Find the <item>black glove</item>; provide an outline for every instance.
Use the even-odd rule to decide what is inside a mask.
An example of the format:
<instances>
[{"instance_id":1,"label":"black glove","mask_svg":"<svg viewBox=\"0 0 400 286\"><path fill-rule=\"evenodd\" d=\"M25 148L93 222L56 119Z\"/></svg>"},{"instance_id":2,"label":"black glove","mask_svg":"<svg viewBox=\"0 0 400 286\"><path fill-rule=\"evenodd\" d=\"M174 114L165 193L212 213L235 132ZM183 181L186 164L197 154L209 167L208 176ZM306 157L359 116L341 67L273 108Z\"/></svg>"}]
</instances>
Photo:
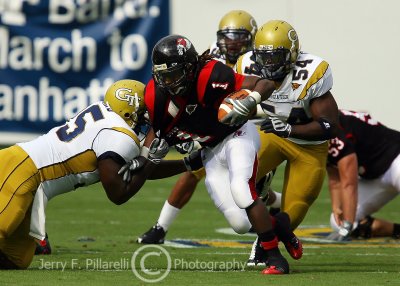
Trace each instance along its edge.
<instances>
[{"instance_id":1,"label":"black glove","mask_svg":"<svg viewBox=\"0 0 400 286\"><path fill-rule=\"evenodd\" d=\"M186 142L178 144L175 145L175 148L179 153L184 154L189 154L193 151L194 147L194 141L188 141L190 142Z\"/></svg>"},{"instance_id":2,"label":"black glove","mask_svg":"<svg viewBox=\"0 0 400 286\"><path fill-rule=\"evenodd\" d=\"M188 156L183 158L184 162L184 163L188 171L195 171L202 168L203 166L201 150L202 149L194 151Z\"/></svg>"},{"instance_id":3,"label":"black glove","mask_svg":"<svg viewBox=\"0 0 400 286\"><path fill-rule=\"evenodd\" d=\"M285 138L289 137L292 129L292 126L289 124L284 122L277 117L272 116L267 118L262 122L260 129L266 133L272 133L277 135L278 136Z\"/></svg>"}]
</instances>

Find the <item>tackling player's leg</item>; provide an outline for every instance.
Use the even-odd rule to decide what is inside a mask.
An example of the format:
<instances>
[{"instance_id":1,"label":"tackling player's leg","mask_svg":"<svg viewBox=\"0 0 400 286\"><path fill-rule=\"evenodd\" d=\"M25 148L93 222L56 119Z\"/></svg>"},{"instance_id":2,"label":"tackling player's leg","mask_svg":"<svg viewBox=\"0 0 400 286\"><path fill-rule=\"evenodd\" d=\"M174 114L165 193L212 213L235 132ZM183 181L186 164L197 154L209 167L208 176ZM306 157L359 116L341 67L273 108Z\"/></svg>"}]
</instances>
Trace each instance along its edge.
<instances>
[{"instance_id":1,"label":"tackling player's leg","mask_svg":"<svg viewBox=\"0 0 400 286\"><path fill-rule=\"evenodd\" d=\"M40 177L37 169L32 161L26 153L17 145L1 150L0 151L0 165L3 166L0 175L0 245L1 259L0 268L4 269L14 265L21 269L27 268L31 262L34 254L35 246L35 242L33 238L29 236L31 210L34 194L40 183Z\"/></svg>"}]
</instances>

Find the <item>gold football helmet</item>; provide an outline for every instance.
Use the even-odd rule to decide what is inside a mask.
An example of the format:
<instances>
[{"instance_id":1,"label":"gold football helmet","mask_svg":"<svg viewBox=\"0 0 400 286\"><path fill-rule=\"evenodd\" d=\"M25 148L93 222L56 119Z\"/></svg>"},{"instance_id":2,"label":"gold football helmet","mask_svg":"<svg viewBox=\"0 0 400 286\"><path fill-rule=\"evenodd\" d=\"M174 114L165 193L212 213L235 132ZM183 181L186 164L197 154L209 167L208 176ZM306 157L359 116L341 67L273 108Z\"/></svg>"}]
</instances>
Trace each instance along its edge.
<instances>
[{"instance_id":1,"label":"gold football helmet","mask_svg":"<svg viewBox=\"0 0 400 286\"><path fill-rule=\"evenodd\" d=\"M128 125L133 129L143 118L146 111L144 100L144 93L145 85L139 81L133 80L125 79L117 81L109 87L105 95L104 102L106 102L110 108L122 118L123 118Z\"/></svg>"},{"instance_id":2,"label":"gold football helmet","mask_svg":"<svg viewBox=\"0 0 400 286\"><path fill-rule=\"evenodd\" d=\"M253 44L254 37L257 31L257 24L254 18L250 14L245 11L241 10L233 10L224 15L221 19L219 24L219 28L217 32L217 45L221 53L226 56L227 60L231 63L235 64L239 56L245 53L251 49Z\"/></svg>"},{"instance_id":3,"label":"gold football helmet","mask_svg":"<svg viewBox=\"0 0 400 286\"><path fill-rule=\"evenodd\" d=\"M286 75L290 72L297 59L299 52L299 41L298 36L294 28L286 22L281 20L273 20L266 23L257 31L254 42L254 51L256 58L256 62L259 66L263 75L267 78L273 80L283 80Z\"/></svg>"}]
</instances>

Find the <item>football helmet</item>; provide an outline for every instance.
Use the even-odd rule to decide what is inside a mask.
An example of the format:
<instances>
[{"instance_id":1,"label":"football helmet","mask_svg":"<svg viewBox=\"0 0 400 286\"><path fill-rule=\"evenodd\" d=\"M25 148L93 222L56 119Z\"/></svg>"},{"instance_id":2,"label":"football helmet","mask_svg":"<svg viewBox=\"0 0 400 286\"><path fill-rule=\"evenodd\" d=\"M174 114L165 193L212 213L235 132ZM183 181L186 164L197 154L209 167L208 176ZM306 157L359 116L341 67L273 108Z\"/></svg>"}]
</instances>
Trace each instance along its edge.
<instances>
[{"instance_id":1,"label":"football helmet","mask_svg":"<svg viewBox=\"0 0 400 286\"><path fill-rule=\"evenodd\" d=\"M146 109L144 101L144 93L145 85L140 82L135 80L123 79L116 82L109 87L105 94L104 101L110 108L122 118L123 118L128 125L133 129L139 123L144 119L145 115Z\"/></svg>"},{"instance_id":2,"label":"football helmet","mask_svg":"<svg viewBox=\"0 0 400 286\"><path fill-rule=\"evenodd\" d=\"M190 88L195 79L198 61L198 54L194 46L186 37L179 35L171 35L163 38L157 42L152 51L152 74L156 85L162 88L172 96L183 96Z\"/></svg>"},{"instance_id":3,"label":"football helmet","mask_svg":"<svg viewBox=\"0 0 400 286\"><path fill-rule=\"evenodd\" d=\"M286 22L281 20L273 20L264 24L256 33L254 43L254 53L256 58L256 62L262 73L267 79L281 81L290 72L297 59L299 52L299 41L298 36L294 28Z\"/></svg>"},{"instance_id":4,"label":"football helmet","mask_svg":"<svg viewBox=\"0 0 400 286\"><path fill-rule=\"evenodd\" d=\"M241 10L233 10L224 15L221 19L219 24L219 28L217 32L217 45L220 50L221 54L225 55L226 59L230 62L234 64L237 60L239 56L245 53L251 49L253 43L254 37L257 31L257 25L255 20L250 14L245 11Z\"/></svg>"}]
</instances>

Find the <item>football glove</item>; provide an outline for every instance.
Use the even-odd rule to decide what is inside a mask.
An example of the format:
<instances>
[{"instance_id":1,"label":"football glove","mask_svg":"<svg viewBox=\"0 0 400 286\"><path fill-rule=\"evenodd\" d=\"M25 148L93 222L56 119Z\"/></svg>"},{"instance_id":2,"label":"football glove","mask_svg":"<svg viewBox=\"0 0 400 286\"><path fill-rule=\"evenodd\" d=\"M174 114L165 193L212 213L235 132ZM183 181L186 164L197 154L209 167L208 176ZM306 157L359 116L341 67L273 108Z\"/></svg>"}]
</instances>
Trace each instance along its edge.
<instances>
[{"instance_id":1,"label":"football glove","mask_svg":"<svg viewBox=\"0 0 400 286\"><path fill-rule=\"evenodd\" d=\"M142 156L140 156L131 160L122 166L118 172L119 176L120 175L122 174L123 180L124 182L129 183L130 182L132 178L132 174L137 171L141 169L144 165L146 161L146 158Z\"/></svg>"},{"instance_id":2,"label":"football glove","mask_svg":"<svg viewBox=\"0 0 400 286\"><path fill-rule=\"evenodd\" d=\"M193 151L194 147L194 141L188 141L190 142L186 142L178 144L175 145L175 149L181 154L189 154Z\"/></svg>"},{"instance_id":3,"label":"football glove","mask_svg":"<svg viewBox=\"0 0 400 286\"><path fill-rule=\"evenodd\" d=\"M347 221L343 221L342 225L339 228L338 232L332 232L332 233L328 235L326 239L328 240L341 242L342 241L348 241L350 240L350 236L352 229L353 225L351 222Z\"/></svg>"},{"instance_id":4,"label":"football glove","mask_svg":"<svg viewBox=\"0 0 400 286\"><path fill-rule=\"evenodd\" d=\"M284 122L277 117L271 116L265 119L262 123L260 129L266 133L271 133L275 134L280 137L286 138L289 137L292 129L292 126L289 124Z\"/></svg>"},{"instance_id":5,"label":"football glove","mask_svg":"<svg viewBox=\"0 0 400 286\"><path fill-rule=\"evenodd\" d=\"M160 163L161 159L163 159L167 154L169 150L169 146L165 139L163 139L155 138L151 143L149 150L148 159L152 162L156 164Z\"/></svg>"},{"instance_id":6,"label":"football glove","mask_svg":"<svg viewBox=\"0 0 400 286\"><path fill-rule=\"evenodd\" d=\"M227 98L224 100L228 103L232 104L233 108L231 112L226 115L222 122L229 125L233 126L242 124L247 121L253 112L256 108L257 104L261 101L261 96L258 92L254 91L246 97L242 99L235 99Z\"/></svg>"},{"instance_id":7,"label":"football glove","mask_svg":"<svg viewBox=\"0 0 400 286\"><path fill-rule=\"evenodd\" d=\"M183 158L185 166L188 171L195 171L203 167L203 166L201 150L202 149L194 151L191 154Z\"/></svg>"}]
</instances>

